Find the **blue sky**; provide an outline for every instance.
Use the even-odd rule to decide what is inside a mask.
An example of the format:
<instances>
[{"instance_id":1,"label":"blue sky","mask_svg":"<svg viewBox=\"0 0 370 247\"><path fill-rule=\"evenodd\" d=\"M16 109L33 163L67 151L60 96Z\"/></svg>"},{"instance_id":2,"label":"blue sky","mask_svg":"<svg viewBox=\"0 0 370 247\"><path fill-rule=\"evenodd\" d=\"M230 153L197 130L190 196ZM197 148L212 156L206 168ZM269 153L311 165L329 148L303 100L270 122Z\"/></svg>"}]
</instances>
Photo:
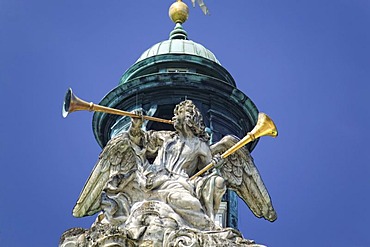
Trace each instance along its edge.
<instances>
[{"instance_id":1,"label":"blue sky","mask_svg":"<svg viewBox=\"0 0 370 247\"><path fill-rule=\"evenodd\" d=\"M184 25L190 39L203 45L213 52L225 68L231 73L240 89L253 100L259 109L272 117L279 129L279 137L275 139L267 137L262 139L252 154L269 191L278 214L277 222L272 223L254 217L243 203L239 204L239 227L245 237L272 247L293 246L307 246L365 247L370 245L368 206L370 202L370 130L369 96L370 90L370 4L368 0L253 1L249 0L222 1L206 0L211 16L204 16L199 8L191 8L190 18ZM73 227L89 227L94 218L74 219L70 213L101 149L94 139L91 127L92 114L88 112L73 113L66 120L61 117L61 107L66 89L71 86L78 96L89 101L99 102L118 83L121 76L147 48L167 38L174 25L168 18L167 12L172 0L161 1L91 0L0 0L0 101L2 108L0 127L0 166L0 246L56 246L63 231Z\"/></svg>"}]
</instances>

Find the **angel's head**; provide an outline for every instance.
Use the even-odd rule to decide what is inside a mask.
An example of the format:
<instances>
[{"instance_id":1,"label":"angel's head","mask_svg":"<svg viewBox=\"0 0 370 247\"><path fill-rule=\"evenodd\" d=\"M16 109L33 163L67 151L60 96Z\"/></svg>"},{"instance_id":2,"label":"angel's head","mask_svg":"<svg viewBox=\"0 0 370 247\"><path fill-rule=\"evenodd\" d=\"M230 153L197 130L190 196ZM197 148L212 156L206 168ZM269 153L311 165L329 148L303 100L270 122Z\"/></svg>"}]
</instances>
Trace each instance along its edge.
<instances>
[{"instance_id":1,"label":"angel's head","mask_svg":"<svg viewBox=\"0 0 370 247\"><path fill-rule=\"evenodd\" d=\"M174 110L174 118L173 116L174 127L177 131L181 131L185 129L184 128L186 125L194 135L205 141L209 141L209 136L207 132L205 130L205 126L203 120L203 118L199 110L193 103L191 100L186 100L176 105L176 106Z\"/></svg>"}]
</instances>

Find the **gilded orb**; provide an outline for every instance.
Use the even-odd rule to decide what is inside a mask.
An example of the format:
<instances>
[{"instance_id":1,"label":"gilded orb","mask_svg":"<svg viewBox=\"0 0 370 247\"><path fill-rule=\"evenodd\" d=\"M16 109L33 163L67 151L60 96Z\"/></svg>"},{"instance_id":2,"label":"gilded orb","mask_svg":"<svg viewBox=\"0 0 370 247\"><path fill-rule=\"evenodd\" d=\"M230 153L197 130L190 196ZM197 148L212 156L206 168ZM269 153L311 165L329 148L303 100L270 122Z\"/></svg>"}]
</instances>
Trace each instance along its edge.
<instances>
[{"instance_id":1,"label":"gilded orb","mask_svg":"<svg viewBox=\"0 0 370 247\"><path fill-rule=\"evenodd\" d=\"M189 11L188 6L180 0L178 0L170 6L169 11L169 15L171 19L174 23L183 23L188 19Z\"/></svg>"}]
</instances>

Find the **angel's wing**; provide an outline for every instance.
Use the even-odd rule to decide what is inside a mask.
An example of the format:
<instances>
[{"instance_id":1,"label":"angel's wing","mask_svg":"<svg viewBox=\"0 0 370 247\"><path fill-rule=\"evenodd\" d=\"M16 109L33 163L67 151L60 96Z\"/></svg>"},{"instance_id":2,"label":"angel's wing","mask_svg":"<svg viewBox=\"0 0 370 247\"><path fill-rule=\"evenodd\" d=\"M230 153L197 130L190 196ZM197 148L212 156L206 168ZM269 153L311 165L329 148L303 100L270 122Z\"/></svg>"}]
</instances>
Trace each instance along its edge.
<instances>
[{"instance_id":1,"label":"angel's wing","mask_svg":"<svg viewBox=\"0 0 370 247\"><path fill-rule=\"evenodd\" d=\"M127 133L123 133L111 139L101 153L98 160L85 185L73 210L73 216L77 217L81 217L95 214L96 212L100 211L100 204L101 194L109 179L114 175L118 173L125 174L137 168L137 161L135 152L130 141Z\"/></svg>"},{"instance_id":2,"label":"angel's wing","mask_svg":"<svg viewBox=\"0 0 370 247\"><path fill-rule=\"evenodd\" d=\"M272 222L276 220L277 216L272 204L270 197L267 190L253 161L253 159L246 148L241 148L233 154L227 157L224 163L220 168L220 173L227 183L227 187L235 191L243 200L257 217L262 217ZM226 136L217 143L211 146L212 155L219 153L221 154L238 142L240 140L233 136Z\"/></svg>"},{"instance_id":3,"label":"angel's wing","mask_svg":"<svg viewBox=\"0 0 370 247\"><path fill-rule=\"evenodd\" d=\"M204 3L203 0L197 0L198 4L205 15L206 15L210 12L209 11L207 7ZM195 5L195 0L191 0L194 8Z\"/></svg>"}]
</instances>

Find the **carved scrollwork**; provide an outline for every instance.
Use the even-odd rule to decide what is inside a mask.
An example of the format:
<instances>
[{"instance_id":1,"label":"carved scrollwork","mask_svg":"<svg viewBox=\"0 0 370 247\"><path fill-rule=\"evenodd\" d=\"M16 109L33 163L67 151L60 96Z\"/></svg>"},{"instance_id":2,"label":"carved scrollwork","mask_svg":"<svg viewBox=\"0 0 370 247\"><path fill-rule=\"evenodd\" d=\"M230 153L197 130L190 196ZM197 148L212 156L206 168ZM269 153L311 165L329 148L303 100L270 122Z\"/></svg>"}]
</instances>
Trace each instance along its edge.
<instances>
[{"instance_id":1,"label":"carved scrollwork","mask_svg":"<svg viewBox=\"0 0 370 247\"><path fill-rule=\"evenodd\" d=\"M174 247L200 247L197 234L194 232L186 230L180 230L178 231L172 231L167 233L164 240L163 245L163 246Z\"/></svg>"}]
</instances>

